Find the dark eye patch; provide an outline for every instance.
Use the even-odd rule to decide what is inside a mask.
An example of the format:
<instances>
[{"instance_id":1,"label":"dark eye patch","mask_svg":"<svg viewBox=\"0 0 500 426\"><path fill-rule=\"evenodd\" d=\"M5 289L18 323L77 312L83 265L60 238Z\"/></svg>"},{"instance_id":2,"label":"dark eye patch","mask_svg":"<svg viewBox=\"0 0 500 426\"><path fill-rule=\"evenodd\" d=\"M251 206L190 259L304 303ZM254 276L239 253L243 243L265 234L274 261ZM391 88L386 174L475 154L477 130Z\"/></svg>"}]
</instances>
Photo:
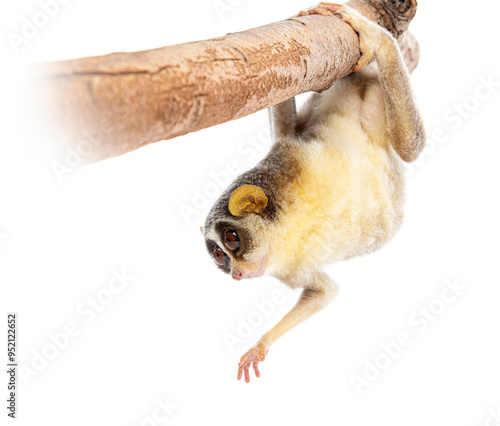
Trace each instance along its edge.
<instances>
[{"instance_id":1,"label":"dark eye patch","mask_svg":"<svg viewBox=\"0 0 500 426\"><path fill-rule=\"evenodd\" d=\"M253 240L251 234L247 230L244 225L245 225L244 220L239 219L241 220L238 222L219 221L214 225L214 229L218 234L222 243L232 252L231 254L238 258L242 257L250 251L253 247ZM239 240L239 248L235 241L227 242L231 243L231 246L236 248L236 250L226 245L226 237L228 232L234 232Z\"/></svg>"},{"instance_id":2,"label":"dark eye patch","mask_svg":"<svg viewBox=\"0 0 500 426\"><path fill-rule=\"evenodd\" d=\"M220 266L224 268L227 268L229 264L229 257L221 248L217 247L216 246L213 253L213 257L216 263Z\"/></svg>"},{"instance_id":3,"label":"dark eye patch","mask_svg":"<svg viewBox=\"0 0 500 426\"><path fill-rule=\"evenodd\" d=\"M226 232L224 239L224 244L227 248L233 252L237 252L241 247L241 243L237 233L233 230L230 230Z\"/></svg>"},{"instance_id":4,"label":"dark eye patch","mask_svg":"<svg viewBox=\"0 0 500 426\"><path fill-rule=\"evenodd\" d=\"M230 260L229 256L225 253L223 251L214 241L210 240L206 240L206 244L207 250L210 256L214 259L216 264L218 268L226 273L230 274L230 270L229 266ZM220 264L215 257L215 250L218 249L226 256L227 260L227 264Z\"/></svg>"}]
</instances>

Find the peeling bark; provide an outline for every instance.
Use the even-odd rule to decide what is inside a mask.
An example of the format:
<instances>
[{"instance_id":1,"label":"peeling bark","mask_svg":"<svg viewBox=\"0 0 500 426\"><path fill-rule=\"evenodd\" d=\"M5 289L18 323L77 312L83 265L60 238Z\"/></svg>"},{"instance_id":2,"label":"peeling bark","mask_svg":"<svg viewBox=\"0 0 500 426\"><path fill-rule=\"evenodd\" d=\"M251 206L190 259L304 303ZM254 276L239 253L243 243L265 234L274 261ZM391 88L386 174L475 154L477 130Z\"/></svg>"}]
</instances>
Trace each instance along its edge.
<instances>
[{"instance_id":1,"label":"peeling bark","mask_svg":"<svg viewBox=\"0 0 500 426\"><path fill-rule=\"evenodd\" d=\"M242 117L273 105L304 92L326 90L338 79L349 74L359 58L359 44L357 35L348 24L336 17L325 17L316 15L294 18L218 38L139 52L121 53L35 65L30 72L30 80L37 87L35 100L31 101L53 140L78 150L87 163L119 155L153 142L172 138ZM351 0L348 4L391 31L399 40L409 67L413 69L418 62L418 44L406 30L416 11L416 0Z\"/></svg>"}]
</instances>

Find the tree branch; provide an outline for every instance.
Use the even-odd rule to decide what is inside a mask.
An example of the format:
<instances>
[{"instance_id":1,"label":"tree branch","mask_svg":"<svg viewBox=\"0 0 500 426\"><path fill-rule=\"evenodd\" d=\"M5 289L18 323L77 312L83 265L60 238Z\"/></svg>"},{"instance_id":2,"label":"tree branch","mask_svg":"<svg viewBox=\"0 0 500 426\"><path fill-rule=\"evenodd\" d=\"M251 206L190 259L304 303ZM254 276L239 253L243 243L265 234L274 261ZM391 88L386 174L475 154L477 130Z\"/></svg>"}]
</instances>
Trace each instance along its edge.
<instances>
[{"instance_id":1,"label":"tree branch","mask_svg":"<svg viewBox=\"0 0 500 426\"><path fill-rule=\"evenodd\" d=\"M172 138L246 116L304 92L326 90L338 79L349 74L359 58L359 44L357 36L350 26L338 18L313 15L294 18L218 38L139 52L121 53L35 65L29 72L30 79L35 85L35 97L31 102L49 133L51 139L77 150L87 163L119 155L153 142ZM416 0L351 0L348 4L389 30L397 37L404 33L401 43L409 68L413 69L418 61L418 45L410 33L404 32L416 11Z\"/></svg>"}]
</instances>

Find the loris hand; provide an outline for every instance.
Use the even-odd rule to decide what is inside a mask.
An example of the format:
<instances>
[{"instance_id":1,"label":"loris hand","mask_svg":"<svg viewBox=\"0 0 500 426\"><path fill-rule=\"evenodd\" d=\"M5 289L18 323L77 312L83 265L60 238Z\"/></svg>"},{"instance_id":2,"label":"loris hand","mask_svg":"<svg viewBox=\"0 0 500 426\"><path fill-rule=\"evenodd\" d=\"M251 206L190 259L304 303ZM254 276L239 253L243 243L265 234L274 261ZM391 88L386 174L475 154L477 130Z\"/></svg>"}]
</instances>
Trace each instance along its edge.
<instances>
[{"instance_id":1,"label":"loris hand","mask_svg":"<svg viewBox=\"0 0 500 426\"><path fill-rule=\"evenodd\" d=\"M326 16L337 16L350 25L358 35L360 43L360 50L361 56L353 70L354 72L361 71L368 63L372 58L374 50L379 42L380 35L382 28L372 22L355 10L345 5L322 2L317 7L304 11L300 12L299 16L305 16L315 14Z\"/></svg>"},{"instance_id":2,"label":"loris hand","mask_svg":"<svg viewBox=\"0 0 500 426\"><path fill-rule=\"evenodd\" d=\"M245 375L245 382L248 383L250 382L249 368L252 363L253 367L256 377L260 377L260 372L258 368L258 362L264 361L269 349L264 343L259 343L252 348L244 355L240 359L237 379L240 380L242 377L244 371Z\"/></svg>"}]
</instances>

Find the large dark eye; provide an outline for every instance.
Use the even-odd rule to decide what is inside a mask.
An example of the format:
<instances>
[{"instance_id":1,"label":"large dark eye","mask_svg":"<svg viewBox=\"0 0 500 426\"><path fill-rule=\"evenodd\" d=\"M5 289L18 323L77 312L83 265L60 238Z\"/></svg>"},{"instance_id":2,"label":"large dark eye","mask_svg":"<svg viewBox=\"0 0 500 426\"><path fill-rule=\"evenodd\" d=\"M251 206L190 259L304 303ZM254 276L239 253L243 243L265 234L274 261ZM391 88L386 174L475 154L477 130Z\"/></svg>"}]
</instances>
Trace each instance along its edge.
<instances>
[{"instance_id":1,"label":"large dark eye","mask_svg":"<svg viewBox=\"0 0 500 426\"><path fill-rule=\"evenodd\" d=\"M235 252L240 249L241 245L241 243L237 234L235 231L228 231L225 235L224 241L224 245L229 249L234 252Z\"/></svg>"},{"instance_id":2,"label":"large dark eye","mask_svg":"<svg viewBox=\"0 0 500 426\"><path fill-rule=\"evenodd\" d=\"M213 257L216 263L221 266L226 267L228 266L229 262L229 258L226 254L220 247L216 247L213 253Z\"/></svg>"}]
</instances>

